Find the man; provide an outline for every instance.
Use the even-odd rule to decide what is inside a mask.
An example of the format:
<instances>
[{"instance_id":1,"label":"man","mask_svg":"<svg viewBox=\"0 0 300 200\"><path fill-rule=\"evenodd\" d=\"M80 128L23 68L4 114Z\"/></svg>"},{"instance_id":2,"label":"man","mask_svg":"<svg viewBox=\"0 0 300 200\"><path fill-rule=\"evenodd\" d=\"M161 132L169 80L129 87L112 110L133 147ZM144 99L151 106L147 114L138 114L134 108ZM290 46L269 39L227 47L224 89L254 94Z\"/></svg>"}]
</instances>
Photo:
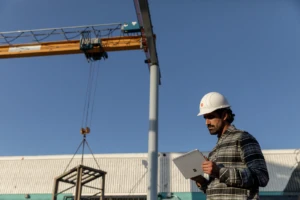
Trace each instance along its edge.
<instances>
[{"instance_id":1,"label":"man","mask_svg":"<svg viewBox=\"0 0 300 200\"><path fill-rule=\"evenodd\" d=\"M235 114L232 113L231 107L226 99L222 94L215 92L211 92L203 96L200 102L200 111L198 115L204 117L207 127L211 135L217 135L218 139L217 143L213 150L209 154L207 160L203 163L202 168L205 173L209 175L209 181L202 176L192 178L196 183L199 189L203 191L206 195L208 200L224 200L228 199L232 200L259 199L259 187L265 187L269 180L269 176L265 160L258 142L252 135L245 131L240 130L231 124L234 120Z\"/></svg>"}]
</instances>

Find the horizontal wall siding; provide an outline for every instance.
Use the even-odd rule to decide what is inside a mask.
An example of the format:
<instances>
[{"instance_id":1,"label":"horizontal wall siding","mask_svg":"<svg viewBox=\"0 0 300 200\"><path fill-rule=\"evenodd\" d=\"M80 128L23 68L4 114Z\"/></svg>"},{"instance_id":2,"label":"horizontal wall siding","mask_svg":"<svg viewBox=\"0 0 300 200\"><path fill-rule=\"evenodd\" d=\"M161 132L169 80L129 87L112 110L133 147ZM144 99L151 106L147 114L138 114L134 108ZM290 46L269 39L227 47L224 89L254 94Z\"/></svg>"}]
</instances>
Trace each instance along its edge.
<instances>
[{"instance_id":1,"label":"horizontal wall siding","mask_svg":"<svg viewBox=\"0 0 300 200\"><path fill-rule=\"evenodd\" d=\"M284 191L285 188L292 177L291 176L291 175L295 169L296 171L297 164L297 160L296 158L300 156L296 153L291 153L287 154L288 153L284 154L267 154L266 153L265 158L267 162L267 165L270 177L270 180L266 188L261 188L261 191Z\"/></svg>"},{"instance_id":2,"label":"horizontal wall siding","mask_svg":"<svg viewBox=\"0 0 300 200\"><path fill-rule=\"evenodd\" d=\"M51 194L53 189L54 178L62 174L67 166L72 156L54 156L10 157L0 157L0 194L24 194L28 193L41 194ZM107 172L105 183L105 193L112 195L134 195L147 194L147 173L148 167L147 154L120 154L120 156L113 154L111 155L107 154L103 155L99 154L95 156L101 170ZM300 160L299 154L295 151L289 151L281 152L277 150L275 152L269 150L264 154L266 159L270 175L270 181L267 187L261 189L261 191L274 192L284 191L289 183L289 188L295 189L300 188L300 183L295 181L291 181L291 174L300 175L295 171L298 165L296 157ZM183 153L160 153L158 160L158 184L157 186L158 192L200 192L192 180L186 180L174 164L172 160ZM99 169L91 155L86 155L84 161L84 165ZM75 157L71 163L67 170L79 165L81 161L81 157ZM95 189L85 188L82 194L93 194L97 192ZM89 186L98 187L101 185L100 178L96 181L93 181ZM60 190L66 189L69 185L61 185ZM68 190L67 193L74 193L74 190Z\"/></svg>"},{"instance_id":3,"label":"horizontal wall siding","mask_svg":"<svg viewBox=\"0 0 300 200\"><path fill-rule=\"evenodd\" d=\"M54 178L62 174L69 162L69 159L33 160L25 160L7 161L0 160L0 165L2 169L0 172L0 194L13 194L36 193L52 193L54 182ZM105 192L108 193L120 193L125 194L146 193L146 177L147 168L142 164L146 161L146 158L97 158L100 169L107 172L105 179L105 185L106 183ZM98 169L97 165L93 159L84 159L84 165ZM81 159L74 159L68 168L67 171L81 163ZM93 193L97 190L87 188L83 190L83 193ZM97 187L102 183L94 180L90 186ZM62 184L59 189L62 190L72 186L68 184ZM74 190L70 190L67 192L74 192Z\"/></svg>"}]
</instances>

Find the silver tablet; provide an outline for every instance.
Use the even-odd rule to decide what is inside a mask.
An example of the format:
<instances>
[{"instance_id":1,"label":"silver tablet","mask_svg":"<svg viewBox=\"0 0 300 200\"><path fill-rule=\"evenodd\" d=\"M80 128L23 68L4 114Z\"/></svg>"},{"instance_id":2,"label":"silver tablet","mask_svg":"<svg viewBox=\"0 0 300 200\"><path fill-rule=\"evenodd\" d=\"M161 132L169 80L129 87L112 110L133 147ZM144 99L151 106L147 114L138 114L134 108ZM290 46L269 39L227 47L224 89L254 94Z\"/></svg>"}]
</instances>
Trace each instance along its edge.
<instances>
[{"instance_id":1,"label":"silver tablet","mask_svg":"<svg viewBox=\"0 0 300 200\"><path fill-rule=\"evenodd\" d=\"M173 160L174 163L186 179L189 179L200 175L204 176L204 173L202 169L202 164L205 160L205 159L202 153L197 149L194 150L189 152L175 158Z\"/></svg>"}]
</instances>

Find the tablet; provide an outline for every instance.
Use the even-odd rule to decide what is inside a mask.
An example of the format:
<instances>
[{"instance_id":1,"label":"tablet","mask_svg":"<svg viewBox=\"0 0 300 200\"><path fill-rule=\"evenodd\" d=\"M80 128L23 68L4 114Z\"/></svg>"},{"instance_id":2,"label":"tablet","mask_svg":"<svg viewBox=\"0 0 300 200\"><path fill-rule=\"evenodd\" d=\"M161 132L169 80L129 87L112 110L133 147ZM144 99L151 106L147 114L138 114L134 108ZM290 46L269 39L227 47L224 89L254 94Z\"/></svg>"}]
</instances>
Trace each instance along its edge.
<instances>
[{"instance_id":1,"label":"tablet","mask_svg":"<svg viewBox=\"0 0 300 200\"><path fill-rule=\"evenodd\" d=\"M201 152L197 149L194 150L189 152L175 158L173 160L174 163L185 178L188 179L195 177L200 175L205 176L203 171L202 168L202 163L206 160Z\"/></svg>"}]
</instances>

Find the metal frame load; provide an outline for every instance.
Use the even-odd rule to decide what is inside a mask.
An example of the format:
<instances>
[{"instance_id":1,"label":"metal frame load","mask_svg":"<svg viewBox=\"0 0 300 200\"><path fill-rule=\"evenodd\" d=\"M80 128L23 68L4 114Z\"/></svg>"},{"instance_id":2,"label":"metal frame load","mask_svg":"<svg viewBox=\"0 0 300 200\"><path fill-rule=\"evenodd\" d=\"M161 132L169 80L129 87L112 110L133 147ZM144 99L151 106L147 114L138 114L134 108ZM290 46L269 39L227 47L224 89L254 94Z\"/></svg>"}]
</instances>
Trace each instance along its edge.
<instances>
[{"instance_id":1,"label":"metal frame load","mask_svg":"<svg viewBox=\"0 0 300 200\"><path fill-rule=\"evenodd\" d=\"M57 196L62 193L75 187L75 193L74 200L79 200L81 199L82 191L82 187L86 187L98 190L101 191L91 196L97 196L95 195L101 194L99 198L99 200L104 200L105 192L105 178L106 172L101 170L96 169L82 165L78 165L61 175L55 178L54 182L54 186L52 200L57 200ZM96 187L88 186L87 184L97 179L102 177L102 184L98 187L100 188ZM72 186L64 190L59 192L59 183L64 183L71 184Z\"/></svg>"}]
</instances>

